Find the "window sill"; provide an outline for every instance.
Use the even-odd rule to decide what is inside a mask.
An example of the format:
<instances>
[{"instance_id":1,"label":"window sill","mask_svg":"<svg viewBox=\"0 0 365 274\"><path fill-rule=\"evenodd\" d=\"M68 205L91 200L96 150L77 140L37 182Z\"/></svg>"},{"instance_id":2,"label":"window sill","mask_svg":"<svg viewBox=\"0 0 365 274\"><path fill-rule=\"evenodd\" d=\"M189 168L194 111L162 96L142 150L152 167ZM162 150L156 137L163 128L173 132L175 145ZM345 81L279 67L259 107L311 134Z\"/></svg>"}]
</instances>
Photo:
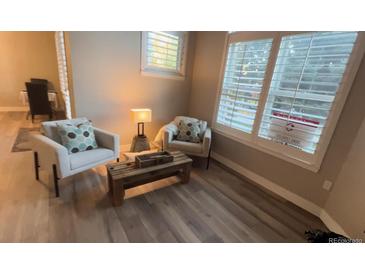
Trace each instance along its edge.
<instances>
[{"instance_id":1,"label":"window sill","mask_svg":"<svg viewBox=\"0 0 365 274\"><path fill-rule=\"evenodd\" d=\"M185 80L185 75L180 74L176 73L170 73L157 71L147 70L142 70L141 73L142 76L145 76L159 78L177 80Z\"/></svg>"},{"instance_id":2,"label":"window sill","mask_svg":"<svg viewBox=\"0 0 365 274\"><path fill-rule=\"evenodd\" d=\"M273 150L270 149L256 142L236 137L215 127L213 127L213 132L245 145L246 145L252 148L268 154L275 157L286 161L306 169L316 173L318 173L318 172L320 168L320 164L307 162L289 155Z\"/></svg>"}]
</instances>

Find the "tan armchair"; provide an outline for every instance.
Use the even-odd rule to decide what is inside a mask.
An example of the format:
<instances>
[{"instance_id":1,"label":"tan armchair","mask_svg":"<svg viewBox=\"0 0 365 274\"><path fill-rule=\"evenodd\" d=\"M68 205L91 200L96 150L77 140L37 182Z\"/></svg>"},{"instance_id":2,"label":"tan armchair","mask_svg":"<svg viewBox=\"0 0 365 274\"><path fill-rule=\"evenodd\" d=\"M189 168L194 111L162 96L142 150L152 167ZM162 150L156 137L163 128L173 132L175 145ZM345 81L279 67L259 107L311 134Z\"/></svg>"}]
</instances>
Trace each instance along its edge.
<instances>
[{"instance_id":1,"label":"tan armchair","mask_svg":"<svg viewBox=\"0 0 365 274\"><path fill-rule=\"evenodd\" d=\"M65 120L42 122L42 128L45 135L33 135L33 144L34 160L36 179L39 180L39 168L46 170L53 174L56 196L59 197L59 188L58 184L59 180L95 167L104 163L115 160L119 161L119 136L115 134L94 127L94 132L96 140L99 146L98 148L72 154L68 154L67 148L63 146L57 132L57 124L64 123L71 123L76 124L88 121L88 118L78 118L70 120Z\"/></svg>"},{"instance_id":2,"label":"tan armchair","mask_svg":"<svg viewBox=\"0 0 365 274\"><path fill-rule=\"evenodd\" d=\"M163 127L160 131L156 137L155 142L161 141L160 142L164 150L168 151L171 150L178 150L188 155L196 156L200 157L207 158L207 163L206 168L209 168L210 155L211 149L211 139L212 141L211 133L211 129L207 125L206 121L199 120L195 118L184 116L177 116L173 121ZM200 143L195 143L180 141L175 139L178 133L178 125L181 119L187 122L191 121L200 123L201 133L202 139Z\"/></svg>"}]
</instances>

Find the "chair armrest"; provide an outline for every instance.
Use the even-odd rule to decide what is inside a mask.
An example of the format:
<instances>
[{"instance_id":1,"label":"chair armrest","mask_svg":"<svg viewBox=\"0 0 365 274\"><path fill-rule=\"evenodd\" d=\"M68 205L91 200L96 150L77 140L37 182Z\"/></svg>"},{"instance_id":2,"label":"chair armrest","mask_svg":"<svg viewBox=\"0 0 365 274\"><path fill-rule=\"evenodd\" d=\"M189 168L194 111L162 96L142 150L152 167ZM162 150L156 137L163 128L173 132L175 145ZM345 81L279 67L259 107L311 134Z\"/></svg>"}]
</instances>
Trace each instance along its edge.
<instances>
[{"instance_id":1,"label":"chair armrest","mask_svg":"<svg viewBox=\"0 0 365 274\"><path fill-rule=\"evenodd\" d=\"M204 134L203 141L203 154L206 156L208 156L210 147L211 145L211 129L207 127L207 128Z\"/></svg>"},{"instance_id":2,"label":"chair armrest","mask_svg":"<svg viewBox=\"0 0 365 274\"><path fill-rule=\"evenodd\" d=\"M163 126L159 131L154 140L155 143L158 144L159 147L163 147L164 150L168 149L168 145L170 144L173 139L174 134L177 134L178 129L174 122L170 122L170 123Z\"/></svg>"},{"instance_id":3,"label":"chair armrest","mask_svg":"<svg viewBox=\"0 0 365 274\"><path fill-rule=\"evenodd\" d=\"M38 153L39 164L42 169L44 168L48 170L52 170L52 164L57 164L58 172L61 178L67 177L70 171L70 166L69 155L67 149L62 145L43 135L37 135L32 135L31 140L33 144L33 150Z\"/></svg>"},{"instance_id":4,"label":"chair armrest","mask_svg":"<svg viewBox=\"0 0 365 274\"><path fill-rule=\"evenodd\" d=\"M115 158L119 158L120 148L120 140L119 135L94 127L94 132L96 140L99 146L101 147L110 149L114 151Z\"/></svg>"}]
</instances>

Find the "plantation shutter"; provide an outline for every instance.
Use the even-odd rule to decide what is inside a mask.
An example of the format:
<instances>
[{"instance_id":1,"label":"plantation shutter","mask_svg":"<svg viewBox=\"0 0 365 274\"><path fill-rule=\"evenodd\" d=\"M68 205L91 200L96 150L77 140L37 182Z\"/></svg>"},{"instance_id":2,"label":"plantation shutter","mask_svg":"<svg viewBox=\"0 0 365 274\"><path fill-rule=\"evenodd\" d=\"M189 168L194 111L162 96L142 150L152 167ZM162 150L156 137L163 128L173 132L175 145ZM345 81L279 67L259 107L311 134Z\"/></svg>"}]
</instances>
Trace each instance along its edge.
<instances>
[{"instance_id":1,"label":"plantation shutter","mask_svg":"<svg viewBox=\"0 0 365 274\"><path fill-rule=\"evenodd\" d=\"M146 42L146 63L145 65L149 68L156 68L168 71L177 72L181 71L184 49L184 32L159 32L151 31L147 33Z\"/></svg>"},{"instance_id":2,"label":"plantation shutter","mask_svg":"<svg viewBox=\"0 0 365 274\"><path fill-rule=\"evenodd\" d=\"M270 54L272 39L260 40L230 43L227 55L223 81L220 96L217 117L217 123L226 127L231 128L248 133L252 132L259 100L263 85L267 65Z\"/></svg>"},{"instance_id":3,"label":"plantation shutter","mask_svg":"<svg viewBox=\"0 0 365 274\"><path fill-rule=\"evenodd\" d=\"M318 32L316 33L302 34L283 37L280 46L273 75L270 86L269 92L259 130L259 137L296 148L313 155L321 143L321 136L336 99L337 92L342 83L348 62L357 37L357 32Z\"/></svg>"},{"instance_id":4,"label":"plantation shutter","mask_svg":"<svg viewBox=\"0 0 365 274\"><path fill-rule=\"evenodd\" d=\"M65 112L67 120L72 118L71 110L71 106L70 95L68 84L68 76L67 65L66 54L64 37L64 33L61 31L56 31L55 34L55 39L57 58L59 77L61 92L65 105Z\"/></svg>"}]
</instances>

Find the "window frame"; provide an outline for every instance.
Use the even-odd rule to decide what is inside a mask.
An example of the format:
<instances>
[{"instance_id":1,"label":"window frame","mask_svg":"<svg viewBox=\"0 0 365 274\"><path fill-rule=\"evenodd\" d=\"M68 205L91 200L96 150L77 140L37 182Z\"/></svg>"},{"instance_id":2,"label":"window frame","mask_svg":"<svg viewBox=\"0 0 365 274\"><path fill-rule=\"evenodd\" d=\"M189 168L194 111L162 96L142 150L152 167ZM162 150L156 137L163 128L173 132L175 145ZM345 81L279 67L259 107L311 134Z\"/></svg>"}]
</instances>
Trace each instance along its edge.
<instances>
[{"instance_id":1,"label":"window frame","mask_svg":"<svg viewBox=\"0 0 365 274\"><path fill-rule=\"evenodd\" d=\"M282 37L292 35L310 33L312 32L242 32L226 33L224 49L222 59L214 112L212 119L212 129L219 134L258 150L315 172L319 171L325 154L332 137L343 108L365 51L365 33L358 31L357 38L344 73L342 82L338 90L330 112L327 119L326 126L323 131L320 141L322 143L314 154L312 154L262 138L258 135L265 106L268 96L271 82ZM254 121L252 133L248 133L231 128L217 123L217 119L225 69L229 46L231 42L250 41L264 39L272 38L272 46L266 70L261 94L259 100L255 119Z\"/></svg>"},{"instance_id":2,"label":"window frame","mask_svg":"<svg viewBox=\"0 0 365 274\"><path fill-rule=\"evenodd\" d=\"M246 34L242 37L243 32L236 32L232 33L226 33L225 47L220 72L219 86L216 99L215 107L212 124L213 125L213 129L224 134L239 140L241 139L247 142L253 142L252 137L255 133L256 126L255 128L257 118L260 111L260 102L262 102L262 97L266 89L268 73L270 69L272 55L273 51L274 41L274 37L273 33L269 32L250 32ZM229 43L250 41L259 40L263 40L265 39L272 39L272 46L267 64L261 93L259 98L258 105L252 131L251 133L244 132L237 129L231 128L217 123L218 114L221 92L223 87L225 68L226 63L228 55Z\"/></svg>"},{"instance_id":3,"label":"window frame","mask_svg":"<svg viewBox=\"0 0 365 274\"><path fill-rule=\"evenodd\" d=\"M165 78L179 80L184 80L186 75L186 66L188 47L188 32L181 31L181 32L166 31L165 33L174 34L179 35L182 39L182 47L179 48L178 57L180 60L180 68L175 71L167 69L147 65L147 35L149 31L141 31L141 65L140 70L142 76L148 76L152 77Z\"/></svg>"}]
</instances>

